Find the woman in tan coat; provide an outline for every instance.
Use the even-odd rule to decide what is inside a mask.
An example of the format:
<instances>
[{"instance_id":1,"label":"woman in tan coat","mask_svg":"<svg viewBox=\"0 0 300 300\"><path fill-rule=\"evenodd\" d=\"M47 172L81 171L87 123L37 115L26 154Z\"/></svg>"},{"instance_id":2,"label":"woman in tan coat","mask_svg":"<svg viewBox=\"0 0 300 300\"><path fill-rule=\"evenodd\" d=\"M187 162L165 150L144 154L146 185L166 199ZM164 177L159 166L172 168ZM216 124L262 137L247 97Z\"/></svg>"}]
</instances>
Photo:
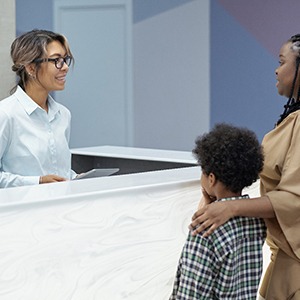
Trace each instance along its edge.
<instances>
[{"instance_id":1,"label":"woman in tan coat","mask_svg":"<svg viewBox=\"0 0 300 300\"><path fill-rule=\"evenodd\" d=\"M233 201L228 205L221 202L204 205L195 213L190 227L195 235L206 229L204 236L208 236L219 226L231 218L237 216L257 217L264 218L268 229L267 242L272 252L271 262L266 272L260 292L262 299L271 300L300 300L300 77L299 73L300 57L300 33L290 38L280 49L279 60L279 65L276 72L278 94L289 98L283 113L280 117L275 128L265 136L262 142L265 154L265 166L260 176L261 188L261 197L250 200L241 200Z\"/></svg>"}]
</instances>

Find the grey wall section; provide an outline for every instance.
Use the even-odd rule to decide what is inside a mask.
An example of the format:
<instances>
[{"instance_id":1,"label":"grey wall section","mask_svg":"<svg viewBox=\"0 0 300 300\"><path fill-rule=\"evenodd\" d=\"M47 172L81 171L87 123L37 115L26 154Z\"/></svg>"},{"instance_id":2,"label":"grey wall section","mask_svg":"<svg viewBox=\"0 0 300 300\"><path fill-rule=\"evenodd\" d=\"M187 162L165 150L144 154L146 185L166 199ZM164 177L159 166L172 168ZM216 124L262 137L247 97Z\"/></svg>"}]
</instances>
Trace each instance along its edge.
<instances>
[{"instance_id":1,"label":"grey wall section","mask_svg":"<svg viewBox=\"0 0 300 300\"><path fill-rule=\"evenodd\" d=\"M142 21L148 18L152 17L161 13L175 8L179 6L195 0L133 0L133 21L134 23Z\"/></svg>"},{"instance_id":2,"label":"grey wall section","mask_svg":"<svg viewBox=\"0 0 300 300\"><path fill-rule=\"evenodd\" d=\"M11 88L15 85L15 78L14 74L11 69L12 63L10 57L10 46L15 37L15 0L1 0L0 3L0 66L1 64L0 73L0 99L7 97Z\"/></svg>"},{"instance_id":3,"label":"grey wall section","mask_svg":"<svg viewBox=\"0 0 300 300\"><path fill-rule=\"evenodd\" d=\"M134 87L133 146L152 148L182 150L190 150L193 146L194 139L200 132L208 130L209 124L209 0L194 1L182 0L170 1L133 1L134 20L140 20L134 25L133 34L133 51ZM37 28L53 29L53 0L33 0L27 1L17 0L17 32L19 33ZM32 16L32 11L38 11L34 18ZM83 81L82 87L88 86ZM151 6L151 11L147 10Z\"/></svg>"},{"instance_id":4,"label":"grey wall section","mask_svg":"<svg viewBox=\"0 0 300 300\"><path fill-rule=\"evenodd\" d=\"M133 33L134 41L134 73L135 133L135 142L139 147L182 150L190 151L193 147L196 136L209 129L209 5L209 1L193 1L135 24Z\"/></svg>"},{"instance_id":5,"label":"grey wall section","mask_svg":"<svg viewBox=\"0 0 300 300\"><path fill-rule=\"evenodd\" d=\"M42 29L53 30L53 0L16 0L16 27L17 35L33 29Z\"/></svg>"},{"instance_id":6,"label":"grey wall section","mask_svg":"<svg viewBox=\"0 0 300 300\"><path fill-rule=\"evenodd\" d=\"M70 44L75 60L74 68L72 67L67 77L66 87L63 91L55 92L55 99L69 108L72 113L72 127L70 143L71 148L105 145L132 146L133 127L132 116L132 62L131 58L132 48L132 10L130 1L118 0L111 1L103 0L54 0L55 30L66 35ZM92 31L97 27L97 32Z\"/></svg>"}]
</instances>

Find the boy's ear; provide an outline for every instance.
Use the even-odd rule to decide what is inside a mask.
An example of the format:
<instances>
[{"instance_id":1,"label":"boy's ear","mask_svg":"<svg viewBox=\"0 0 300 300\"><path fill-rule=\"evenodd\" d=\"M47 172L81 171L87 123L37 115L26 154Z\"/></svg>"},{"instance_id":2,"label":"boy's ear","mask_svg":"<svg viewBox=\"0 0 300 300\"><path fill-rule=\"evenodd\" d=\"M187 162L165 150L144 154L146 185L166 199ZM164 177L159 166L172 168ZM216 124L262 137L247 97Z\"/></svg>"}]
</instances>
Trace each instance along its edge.
<instances>
[{"instance_id":1,"label":"boy's ear","mask_svg":"<svg viewBox=\"0 0 300 300\"><path fill-rule=\"evenodd\" d=\"M210 187L212 187L216 184L217 180L215 175L212 173L211 172L208 176L208 180Z\"/></svg>"}]
</instances>

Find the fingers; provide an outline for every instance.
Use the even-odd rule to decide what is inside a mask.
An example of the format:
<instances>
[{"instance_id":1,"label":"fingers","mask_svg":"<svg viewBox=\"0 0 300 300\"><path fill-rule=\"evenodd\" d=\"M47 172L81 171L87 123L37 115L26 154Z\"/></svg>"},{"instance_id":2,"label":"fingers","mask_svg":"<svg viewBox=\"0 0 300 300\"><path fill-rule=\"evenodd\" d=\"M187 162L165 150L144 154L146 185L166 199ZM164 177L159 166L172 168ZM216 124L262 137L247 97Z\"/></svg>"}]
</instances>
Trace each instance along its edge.
<instances>
[{"instance_id":1,"label":"fingers","mask_svg":"<svg viewBox=\"0 0 300 300\"><path fill-rule=\"evenodd\" d=\"M200 209L198 210L194 213L192 217L192 221L196 220L200 215L201 217L202 212L201 214L202 210Z\"/></svg>"},{"instance_id":2,"label":"fingers","mask_svg":"<svg viewBox=\"0 0 300 300\"><path fill-rule=\"evenodd\" d=\"M192 227L192 225L189 226L190 231L192 236L196 236L196 235L201 233L202 231L203 233L202 235L204 238L210 236L218 227L218 225L207 220L197 227Z\"/></svg>"},{"instance_id":3,"label":"fingers","mask_svg":"<svg viewBox=\"0 0 300 300\"><path fill-rule=\"evenodd\" d=\"M190 229L193 229L199 226L202 226L203 225L205 220L204 221L202 216L202 219L200 216L199 218L193 219L190 225L189 226ZM203 229L205 229L204 227Z\"/></svg>"},{"instance_id":4,"label":"fingers","mask_svg":"<svg viewBox=\"0 0 300 300\"><path fill-rule=\"evenodd\" d=\"M212 202L214 203L207 204L200 208L192 217L192 221L189 227L192 235L196 235L200 233L205 237L210 235L219 227L226 222L232 217L233 217L232 210L230 210L228 203L220 202Z\"/></svg>"},{"instance_id":5,"label":"fingers","mask_svg":"<svg viewBox=\"0 0 300 300\"><path fill-rule=\"evenodd\" d=\"M205 213L205 209L206 208L202 207L195 212L192 217L192 221L190 225L189 224L189 229L192 230L197 227L197 229L199 224L203 231L206 227L203 225L205 220L204 211Z\"/></svg>"},{"instance_id":6,"label":"fingers","mask_svg":"<svg viewBox=\"0 0 300 300\"><path fill-rule=\"evenodd\" d=\"M191 229L191 234L194 236L200 233L210 226L211 224L207 221L206 221L202 223L198 226L193 226L193 222L189 227L190 231Z\"/></svg>"},{"instance_id":7,"label":"fingers","mask_svg":"<svg viewBox=\"0 0 300 300\"><path fill-rule=\"evenodd\" d=\"M202 193L204 197L205 198L209 198L209 196L205 189L203 187L202 189Z\"/></svg>"},{"instance_id":8,"label":"fingers","mask_svg":"<svg viewBox=\"0 0 300 300\"><path fill-rule=\"evenodd\" d=\"M61 177L59 176L55 176L53 179L54 181L59 182L66 181L66 178Z\"/></svg>"},{"instance_id":9,"label":"fingers","mask_svg":"<svg viewBox=\"0 0 300 300\"><path fill-rule=\"evenodd\" d=\"M203 235L204 238L207 237L213 233L217 227L214 223L213 226L212 224L209 228Z\"/></svg>"},{"instance_id":10,"label":"fingers","mask_svg":"<svg viewBox=\"0 0 300 300\"><path fill-rule=\"evenodd\" d=\"M202 192L203 198L205 204L209 204L211 202L209 194L208 194L204 188L202 188Z\"/></svg>"},{"instance_id":11,"label":"fingers","mask_svg":"<svg viewBox=\"0 0 300 300\"><path fill-rule=\"evenodd\" d=\"M48 183L59 182L66 181L67 179L60 176L55 175L51 174L49 175L41 176L40 179L39 183L41 184Z\"/></svg>"},{"instance_id":12,"label":"fingers","mask_svg":"<svg viewBox=\"0 0 300 300\"><path fill-rule=\"evenodd\" d=\"M208 204L216 200L216 197L208 194L206 190L203 188L202 187L202 192L204 200L205 203Z\"/></svg>"},{"instance_id":13,"label":"fingers","mask_svg":"<svg viewBox=\"0 0 300 300\"><path fill-rule=\"evenodd\" d=\"M192 221L190 225L189 224L189 229L191 232L192 236L194 236L201 233L203 237L207 237L213 233L218 227L218 220L214 217L209 217L206 212L207 208L203 207L205 208L200 209L196 212L194 214L192 217Z\"/></svg>"}]
</instances>

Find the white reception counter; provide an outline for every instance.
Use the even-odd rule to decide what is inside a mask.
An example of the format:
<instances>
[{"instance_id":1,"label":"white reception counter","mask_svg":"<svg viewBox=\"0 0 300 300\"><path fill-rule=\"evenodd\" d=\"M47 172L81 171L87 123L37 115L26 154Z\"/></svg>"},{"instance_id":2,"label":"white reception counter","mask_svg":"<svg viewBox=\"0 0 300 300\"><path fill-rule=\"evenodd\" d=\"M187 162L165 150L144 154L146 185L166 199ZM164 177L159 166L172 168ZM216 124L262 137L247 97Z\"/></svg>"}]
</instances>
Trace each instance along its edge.
<instances>
[{"instance_id":1,"label":"white reception counter","mask_svg":"<svg viewBox=\"0 0 300 300\"><path fill-rule=\"evenodd\" d=\"M0 300L7 300L88 300L114 300L123 299L138 300L145 299L149 300L168 299L172 286L179 255L185 239L190 218L197 205L200 195L199 181L200 169L196 167L169 170L82 180L59 183L4 189L0 190Z\"/></svg>"},{"instance_id":2,"label":"white reception counter","mask_svg":"<svg viewBox=\"0 0 300 300\"><path fill-rule=\"evenodd\" d=\"M174 169L58 183L5 189L0 190L0 300L117 300L121 299L140 300L167 300L171 291L180 253L186 238L191 217L201 196L199 183L200 167L187 167ZM247 192L252 196L258 195L257 184L254 184Z\"/></svg>"}]
</instances>

